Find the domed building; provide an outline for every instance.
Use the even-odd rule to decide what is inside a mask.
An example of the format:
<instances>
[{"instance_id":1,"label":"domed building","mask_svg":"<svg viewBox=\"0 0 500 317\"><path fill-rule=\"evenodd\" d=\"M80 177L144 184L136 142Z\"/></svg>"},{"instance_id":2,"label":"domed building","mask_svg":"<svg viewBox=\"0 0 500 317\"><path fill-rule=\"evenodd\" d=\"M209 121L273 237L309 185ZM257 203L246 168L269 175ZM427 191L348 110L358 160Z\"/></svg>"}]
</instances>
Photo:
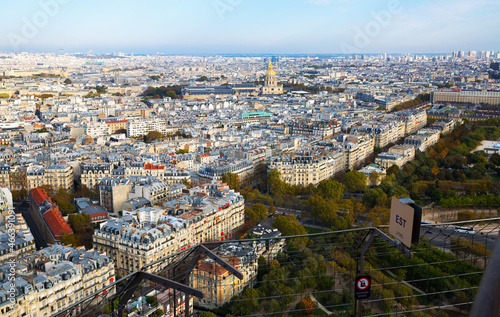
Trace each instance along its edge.
<instances>
[{"instance_id":1,"label":"domed building","mask_svg":"<svg viewBox=\"0 0 500 317\"><path fill-rule=\"evenodd\" d=\"M265 95L273 95L282 94L283 92L283 85L278 85L277 78L275 71L274 72L272 64L270 61L268 70L266 73L264 85L262 88L262 94Z\"/></svg>"}]
</instances>

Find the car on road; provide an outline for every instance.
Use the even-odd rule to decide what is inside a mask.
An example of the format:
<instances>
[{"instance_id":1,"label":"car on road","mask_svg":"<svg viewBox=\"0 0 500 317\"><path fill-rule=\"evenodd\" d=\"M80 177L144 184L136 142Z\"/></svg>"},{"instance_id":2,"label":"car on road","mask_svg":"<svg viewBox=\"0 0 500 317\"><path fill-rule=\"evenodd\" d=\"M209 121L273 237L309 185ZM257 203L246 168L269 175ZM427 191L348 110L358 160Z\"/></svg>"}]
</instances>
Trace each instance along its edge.
<instances>
[{"instance_id":1,"label":"car on road","mask_svg":"<svg viewBox=\"0 0 500 317\"><path fill-rule=\"evenodd\" d=\"M458 226L454 228L454 232L463 233L472 234L476 233L475 232L473 228L465 227L458 227Z\"/></svg>"}]
</instances>

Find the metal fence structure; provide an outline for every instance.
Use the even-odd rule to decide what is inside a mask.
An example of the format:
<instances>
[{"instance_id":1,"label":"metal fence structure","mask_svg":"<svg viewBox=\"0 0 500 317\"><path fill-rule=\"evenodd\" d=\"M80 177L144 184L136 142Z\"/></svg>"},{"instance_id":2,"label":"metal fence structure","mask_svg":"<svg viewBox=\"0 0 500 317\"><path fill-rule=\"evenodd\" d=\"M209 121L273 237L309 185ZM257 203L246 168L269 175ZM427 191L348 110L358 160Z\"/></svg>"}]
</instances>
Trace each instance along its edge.
<instances>
[{"instance_id":1,"label":"metal fence structure","mask_svg":"<svg viewBox=\"0 0 500 317\"><path fill-rule=\"evenodd\" d=\"M192 315L195 309L208 309L220 316L303 316L309 314L339 316L351 316L355 313L354 280L358 272L361 242L373 228L355 228L353 229L275 238L262 238L206 243L201 244L151 263L136 272L132 272L82 300L51 316L58 317L74 315L77 308L82 309L78 316L96 316L100 315L117 316L119 311L130 312L130 306L122 297L127 293L136 296L151 294L156 296L169 290L168 285L147 280L141 281L131 290L130 281L143 271L173 282L197 289L205 296L194 298L194 308L189 301L190 297L172 285L173 295L168 316ZM379 316L399 315L404 316L467 316L470 312L484 272L490 260L500 229L500 217L476 220L434 224L422 223L420 244L410 249L412 257L408 258L384 240L375 238L364 259L364 273L372 277L371 296L362 303L362 315ZM202 263L210 258L224 269L225 263L242 272L245 278L230 270L224 277L209 284L210 276L193 286L193 272L203 272ZM144 304L134 312L140 316L154 316L158 310L166 307L155 301L154 305ZM242 254L240 246L253 246L256 254ZM217 252L223 244L232 244L234 248L225 248L223 252ZM184 312L178 310L179 302L187 308ZM241 263L230 262L243 257L247 259ZM387 234L388 227L382 225L379 229ZM214 261L214 256L220 257L224 262Z\"/></svg>"}]
</instances>

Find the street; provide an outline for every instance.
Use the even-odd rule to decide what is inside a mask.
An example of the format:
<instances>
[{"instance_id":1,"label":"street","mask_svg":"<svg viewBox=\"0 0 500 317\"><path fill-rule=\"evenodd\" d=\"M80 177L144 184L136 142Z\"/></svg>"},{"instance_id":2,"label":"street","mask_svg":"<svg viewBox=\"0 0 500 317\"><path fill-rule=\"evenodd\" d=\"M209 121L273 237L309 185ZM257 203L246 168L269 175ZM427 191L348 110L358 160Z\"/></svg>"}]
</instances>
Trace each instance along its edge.
<instances>
[{"instance_id":1,"label":"street","mask_svg":"<svg viewBox=\"0 0 500 317\"><path fill-rule=\"evenodd\" d=\"M28 202L23 202L21 203L17 202L14 204L15 212L17 213L21 213L23 216L35 240L35 242L37 250L39 250L48 246L39 229L36 225L30 213L30 206Z\"/></svg>"},{"instance_id":2,"label":"street","mask_svg":"<svg viewBox=\"0 0 500 317\"><path fill-rule=\"evenodd\" d=\"M454 226L445 226L442 225L438 226L421 226L421 236L426 238L435 246L442 249L450 249L450 238L459 238L464 239L475 242L479 242L485 245L488 250L492 251L496 243L498 237L498 233L492 233L488 234L488 231L477 231L473 234L456 232L454 230Z\"/></svg>"}]
</instances>

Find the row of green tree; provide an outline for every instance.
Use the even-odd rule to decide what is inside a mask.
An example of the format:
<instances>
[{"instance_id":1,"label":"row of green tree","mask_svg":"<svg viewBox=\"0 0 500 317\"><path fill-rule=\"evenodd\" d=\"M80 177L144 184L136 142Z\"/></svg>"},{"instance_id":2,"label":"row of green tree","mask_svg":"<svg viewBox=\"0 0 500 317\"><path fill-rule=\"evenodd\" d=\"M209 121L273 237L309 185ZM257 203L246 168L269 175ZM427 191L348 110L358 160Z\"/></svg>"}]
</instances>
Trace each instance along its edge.
<instances>
[{"instance_id":1,"label":"row of green tree","mask_svg":"<svg viewBox=\"0 0 500 317\"><path fill-rule=\"evenodd\" d=\"M182 94L182 90L185 86L177 85L171 85L173 86L169 86L153 87L151 86L144 90L142 95L147 98L159 99L165 97L169 97L173 99L177 99Z\"/></svg>"},{"instance_id":2,"label":"row of green tree","mask_svg":"<svg viewBox=\"0 0 500 317\"><path fill-rule=\"evenodd\" d=\"M402 103L398 105L393 108L393 111L399 111L407 109L418 105L422 103L430 101L430 94L419 94L415 99L408 101Z\"/></svg>"}]
</instances>

